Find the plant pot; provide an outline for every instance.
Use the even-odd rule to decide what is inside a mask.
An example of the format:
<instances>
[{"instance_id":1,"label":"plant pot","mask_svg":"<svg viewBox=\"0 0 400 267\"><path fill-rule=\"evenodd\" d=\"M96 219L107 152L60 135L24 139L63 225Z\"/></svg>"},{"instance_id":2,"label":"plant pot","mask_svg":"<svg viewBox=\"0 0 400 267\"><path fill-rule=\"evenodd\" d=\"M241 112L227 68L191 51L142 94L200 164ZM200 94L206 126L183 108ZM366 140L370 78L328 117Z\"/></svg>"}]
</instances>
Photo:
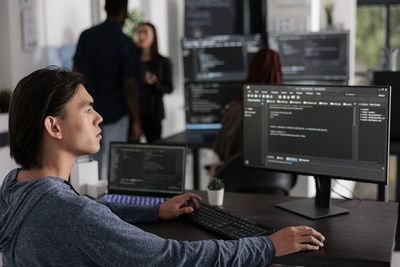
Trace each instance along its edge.
<instances>
[{"instance_id":1,"label":"plant pot","mask_svg":"<svg viewBox=\"0 0 400 267\"><path fill-rule=\"evenodd\" d=\"M213 206L222 206L223 202L224 193L224 189L216 190L211 190L207 189L208 203Z\"/></svg>"}]
</instances>

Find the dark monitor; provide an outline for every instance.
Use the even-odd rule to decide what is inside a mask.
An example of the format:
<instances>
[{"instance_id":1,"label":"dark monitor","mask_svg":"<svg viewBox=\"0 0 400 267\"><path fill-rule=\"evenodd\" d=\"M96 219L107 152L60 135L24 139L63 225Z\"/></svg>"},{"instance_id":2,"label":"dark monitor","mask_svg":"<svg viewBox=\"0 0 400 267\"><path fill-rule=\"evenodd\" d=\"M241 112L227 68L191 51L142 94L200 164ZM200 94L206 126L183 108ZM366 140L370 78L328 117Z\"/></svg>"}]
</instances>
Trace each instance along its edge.
<instances>
[{"instance_id":1,"label":"dark monitor","mask_svg":"<svg viewBox=\"0 0 400 267\"><path fill-rule=\"evenodd\" d=\"M306 80L313 81L347 81L349 78L349 36L348 32L336 32L310 32L288 33L268 33L268 41L270 48L278 52L280 57L284 79L286 81L302 81Z\"/></svg>"},{"instance_id":2,"label":"dark monitor","mask_svg":"<svg viewBox=\"0 0 400 267\"><path fill-rule=\"evenodd\" d=\"M243 19L241 1L235 0L185 0L185 15L184 20L185 30L185 36L198 38L203 36L229 34L241 34L243 30Z\"/></svg>"},{"instance_id":3,"label":"dark monitor","mask_svg":"<svg viewBox=\"0 0 400 267\"><path fill-rule=\"evenodd\" d=\"M221 129L221 112L225 105L238 98L239 95L243 87L243 83L187 83L185 86L185 99L186 121L186 130L202 130Z\"/></svg>"},{"instance_id":4,"label":"dark monitor","mask_svg":"<svg viewBox=\"0 0 400 267\"><path fill-rule=\"evenodd\" d=\"M261 34L248 36L236 35L212 36L201 38L182 38L182 44L185 82L227 82L238 81L242 82L246 79L249 62L251 58L261 47Z\"/></svg>"},{"instance_id":5,"label":"dark monitor","mask_svg":"<svg viewBox=\"0 0 400 267\"><path fill-rule=\"evenodd\" d=\"M391 99L392 99L391 103L391 118L390 133L390 137L391 141L400 142L400 124L398 123L400 120L400 71L369 71L370 85L387 85L391 86L392 90Z\"/></svg>"},{"instance_id":6,"label":"dark monitor","mask_svg":"<svg viewBox=\"0 0 400 267\"><path fill-rule=\"evenodd\" d=\"M330 194L331 178L335 178L381 184L387 184L388 178L389 131L390 113L390 96L391 90L389 86L366 87L358 86L254 85L246 84L244 88L244 165L247 166L301 174L312 175L317 178L317 194L314 202L308 199L278 204L278 206L311 218L318 218L342 213L348 211L338 207L330 206Z\"/></svg>"}]
</instances>

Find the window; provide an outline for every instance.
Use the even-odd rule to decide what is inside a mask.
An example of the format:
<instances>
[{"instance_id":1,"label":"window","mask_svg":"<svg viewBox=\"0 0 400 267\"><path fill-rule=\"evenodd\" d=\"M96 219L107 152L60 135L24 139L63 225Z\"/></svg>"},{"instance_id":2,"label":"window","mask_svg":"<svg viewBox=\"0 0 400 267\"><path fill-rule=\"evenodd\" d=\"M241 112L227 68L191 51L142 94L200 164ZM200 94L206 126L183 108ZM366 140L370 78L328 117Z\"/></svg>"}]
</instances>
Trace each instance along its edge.
<instances>
[{"instance_id":1,"label":"window","mask_svg":"<svg viewBox=\"0 0 400 267\"><path fill-rule=\"evenodd\" d=\"M400 45L400 0L358 0L356 30L356 84L367 84L367 70L390 69L390 56ZM400 59L398 59L395 65L396 69L400 69Z\"/></svg>"}]
</instances>

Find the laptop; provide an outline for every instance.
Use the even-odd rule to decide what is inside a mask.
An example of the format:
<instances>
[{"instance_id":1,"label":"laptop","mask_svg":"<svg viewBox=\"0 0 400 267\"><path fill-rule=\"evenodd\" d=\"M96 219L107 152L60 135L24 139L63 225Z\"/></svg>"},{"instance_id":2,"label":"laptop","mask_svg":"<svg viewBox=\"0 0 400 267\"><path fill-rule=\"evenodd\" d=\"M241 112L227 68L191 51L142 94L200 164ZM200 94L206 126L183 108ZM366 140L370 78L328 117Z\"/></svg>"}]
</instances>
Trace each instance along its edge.
<instances>
[{"instance_id":1,"label":"laptop","mask_svg":"<svg viewBox=\"0 0 400 267\"><path fill-rule=\"evenodd\" d=\"M108 193L100 200L110 203L117 203L130 204L142 206L161 204L173 196L184 193L185 183L186 147L177 145L140 144L136 143L110 142L109 160Z\"/></svg>"}]
</instances>

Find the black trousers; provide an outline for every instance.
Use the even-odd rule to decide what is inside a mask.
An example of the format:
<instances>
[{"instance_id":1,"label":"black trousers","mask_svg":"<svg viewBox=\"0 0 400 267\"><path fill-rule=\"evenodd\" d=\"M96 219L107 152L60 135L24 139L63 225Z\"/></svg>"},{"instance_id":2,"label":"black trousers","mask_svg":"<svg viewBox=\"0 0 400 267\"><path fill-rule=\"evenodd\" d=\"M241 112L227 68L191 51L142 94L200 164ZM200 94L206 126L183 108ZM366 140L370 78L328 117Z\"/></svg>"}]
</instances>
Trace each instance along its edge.
<instances>
[{"instance_id":1,"label":"black trousers","mask_svg":"<svg viewBox=\"0 0 400 267\"><path fill-rule=\"evenodd\" d=\"M151 143L161 138L161 134L162 128L161 123L161 119L148 115L145 115L141 116L141 121L142 131L144 134L146 138L147 143Z\"/></svg>"}]
</instances>

